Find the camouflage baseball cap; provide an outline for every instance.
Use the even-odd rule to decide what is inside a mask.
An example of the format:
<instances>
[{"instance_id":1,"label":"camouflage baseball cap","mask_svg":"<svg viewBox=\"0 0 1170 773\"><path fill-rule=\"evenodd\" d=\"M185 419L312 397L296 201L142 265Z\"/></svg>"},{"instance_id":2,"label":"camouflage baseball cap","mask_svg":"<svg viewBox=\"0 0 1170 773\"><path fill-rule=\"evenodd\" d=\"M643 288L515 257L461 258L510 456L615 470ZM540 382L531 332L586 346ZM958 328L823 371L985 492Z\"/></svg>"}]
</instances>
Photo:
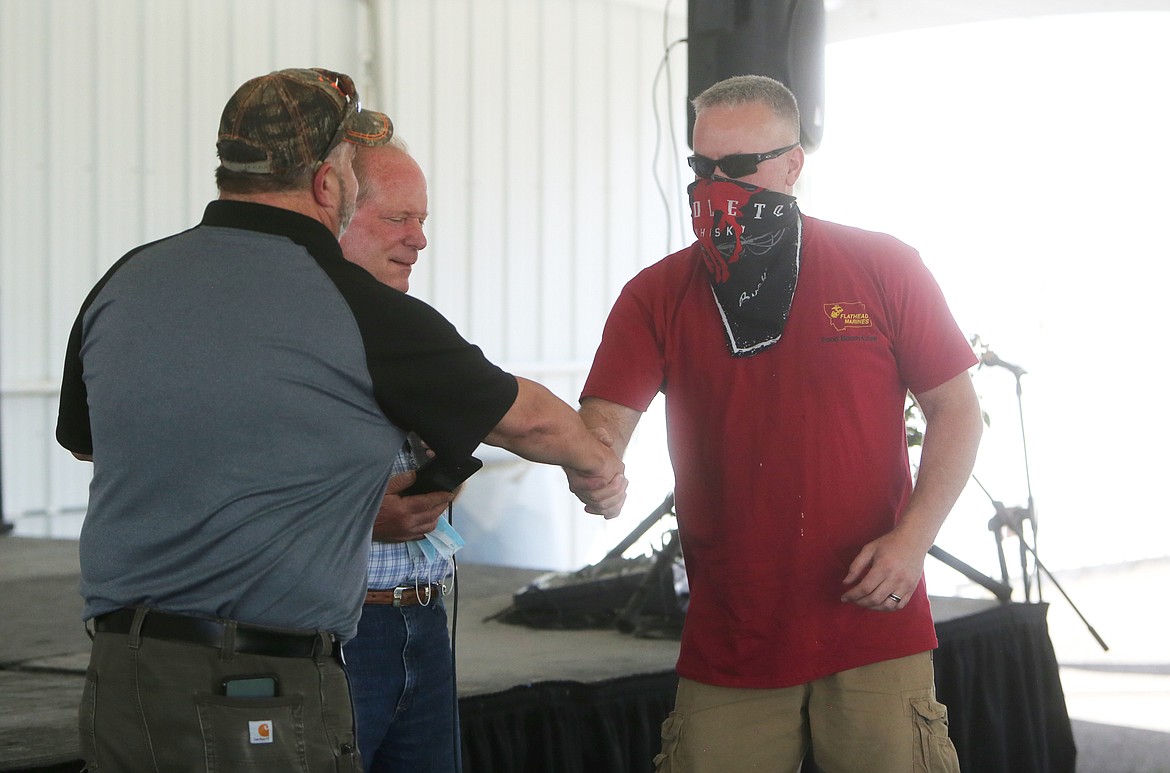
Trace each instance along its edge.
<instances>
[{"instance_id":1,"label":"camouflage baseball cap","mask_svg":"<svg viewBox=\"0 0 1170 773\"><path fill-rule=\"evenodd\" d=\"M219 129L217 149L222 166L230 171L260 174L272 174L299 167L309 167L323 160L342 140L369 147L387 144L393 135L393 125L385 114L362 109L352 79L347 75L319 68L279 70L247 81L233 95L224 108Z\"/></svg>"}]
</instances>

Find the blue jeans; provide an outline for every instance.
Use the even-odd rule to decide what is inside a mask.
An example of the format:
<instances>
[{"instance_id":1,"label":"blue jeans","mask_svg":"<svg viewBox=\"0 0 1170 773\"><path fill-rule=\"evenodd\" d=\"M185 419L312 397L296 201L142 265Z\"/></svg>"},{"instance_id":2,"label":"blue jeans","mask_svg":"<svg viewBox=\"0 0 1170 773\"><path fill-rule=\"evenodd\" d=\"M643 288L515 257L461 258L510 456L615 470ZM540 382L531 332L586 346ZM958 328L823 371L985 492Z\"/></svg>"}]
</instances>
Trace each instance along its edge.
<instances>
[{"instance_id":1,"label":"blue jeans","mask_svg":"<svg viewBox=\"0 0 1170 773\"><path fill-rule=\"evenodd\" d=\"M356 636L343 648L354 706L359 748L367 773L460 773L458 720L454 710L453 673L446 610L439 598L427 606L394 607L390 605L365 604Z\"/></svg>"}]
</instances>

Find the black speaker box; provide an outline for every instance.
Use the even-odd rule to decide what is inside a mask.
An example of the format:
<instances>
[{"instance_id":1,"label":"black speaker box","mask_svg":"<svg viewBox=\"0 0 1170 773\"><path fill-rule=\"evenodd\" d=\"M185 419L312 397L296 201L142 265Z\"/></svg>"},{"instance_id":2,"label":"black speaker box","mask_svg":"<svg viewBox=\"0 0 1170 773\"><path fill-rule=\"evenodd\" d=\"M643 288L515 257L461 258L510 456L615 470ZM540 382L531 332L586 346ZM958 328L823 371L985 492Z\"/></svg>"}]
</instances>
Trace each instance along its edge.
<instances>
[{"instance_id":1,"label":"black speaker box","mask_svg":"<svg viewBox=\"0 0 1170 773\"><path fill-rule=\"evenodd\" d=\"M688 0L688 143L692 144L694 115L689 101L717 81L739 75L766 75L783 83L795 94L801 114L801 142L807 152L815 150L821 142L824 122L824 79L825 13L823 0Z\"/></svg>"}]
</instances>

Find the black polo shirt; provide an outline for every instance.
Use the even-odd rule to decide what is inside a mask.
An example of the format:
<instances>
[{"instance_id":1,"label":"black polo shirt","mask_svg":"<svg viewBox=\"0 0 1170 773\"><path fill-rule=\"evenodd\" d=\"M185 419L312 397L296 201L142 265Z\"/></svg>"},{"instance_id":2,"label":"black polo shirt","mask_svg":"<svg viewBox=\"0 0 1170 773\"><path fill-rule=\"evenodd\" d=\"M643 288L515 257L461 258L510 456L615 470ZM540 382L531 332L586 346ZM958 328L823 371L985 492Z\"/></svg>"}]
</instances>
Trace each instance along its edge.
<instances>
[{"instance_id":1,"label":"black polo shirt","mask_svg":"<svg viewBox=\"0 0 1170 773\"><path fill-rule=\"evenodd\" d=\"M388 476L389 464L407 431L417 431L441 456L468 456L510 408L517 395L516 379L492 364L429 305L379 283L366 270L345 260L334 236L319 222L291 211L250 203L217 200L209 205L200 226L131 251L110 269L85 300L68 341L57 434L63 447L94 456L94 476L80 545L86 618L123 606L145 604L181 613L227 617L263 625L330 630L349 638L360 614L370 528Z\"/></svg>"}]
</instances>

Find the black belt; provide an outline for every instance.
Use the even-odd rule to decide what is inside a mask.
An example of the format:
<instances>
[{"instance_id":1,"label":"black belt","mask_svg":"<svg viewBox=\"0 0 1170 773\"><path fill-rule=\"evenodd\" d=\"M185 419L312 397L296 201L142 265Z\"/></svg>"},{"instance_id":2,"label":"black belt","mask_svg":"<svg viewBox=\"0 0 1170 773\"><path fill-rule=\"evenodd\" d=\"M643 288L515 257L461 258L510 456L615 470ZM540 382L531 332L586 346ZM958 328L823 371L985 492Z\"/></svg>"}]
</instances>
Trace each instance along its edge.
<instances>
[{"instance_id":1,"label":"black belt","mask_svg":"<svg viewBox=\"0 0 1170 773\"><path fill-rule=\"evenodd\" d=\"M143 637L222 648L227 624L223 621L188 616L148 609L139 634ZM234 652L279 657L315 657L321 653L322 645L319 635L310 633L294 633L236 623ZM95 618L95 633L129 634L136 612L135 608L124 608ZM340 644L331 637L333 643L331 656L340 659Z\"/></svg>"}]
</instances>

